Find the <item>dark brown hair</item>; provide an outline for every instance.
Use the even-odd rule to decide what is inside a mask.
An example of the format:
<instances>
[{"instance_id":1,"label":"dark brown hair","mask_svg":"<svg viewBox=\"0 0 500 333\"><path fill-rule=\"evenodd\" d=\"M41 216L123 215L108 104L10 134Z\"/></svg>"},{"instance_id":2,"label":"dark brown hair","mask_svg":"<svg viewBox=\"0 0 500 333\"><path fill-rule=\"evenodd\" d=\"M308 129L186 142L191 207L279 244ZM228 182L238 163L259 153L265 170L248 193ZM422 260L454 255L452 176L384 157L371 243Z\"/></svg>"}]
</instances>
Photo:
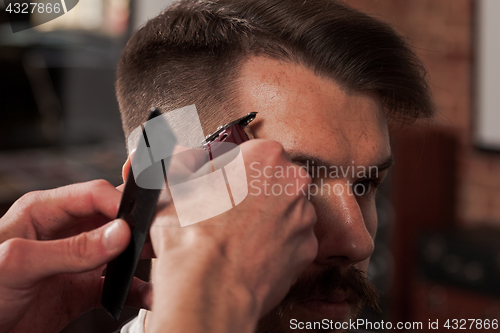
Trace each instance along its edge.
<instances>
[{"instance_id":1,"label":"dark brown hair","mask_svg":"<svg viewBox=\"0 0 500 333\"><path fill-rule=\"evenodd\" d=\"M432 117L433 105L427 84L425 68L403 39L387 24L351 8L337 0L181 0L148 22L131 37L121 57L117 71L117 95L126 136L143 122L150 107L159 106L166 111L190 104L196 104L203 124L213 129L208 120L215 116L221 122L227 120L228 114L237 102L237 89L235 85L241 61L253 55L260 55L301 64L312 70L318 75L329 77L338 83L348 91L366 90L375 92L381 97L390 118L400 120L409 120Z\"/></svg>"}]
</instances>

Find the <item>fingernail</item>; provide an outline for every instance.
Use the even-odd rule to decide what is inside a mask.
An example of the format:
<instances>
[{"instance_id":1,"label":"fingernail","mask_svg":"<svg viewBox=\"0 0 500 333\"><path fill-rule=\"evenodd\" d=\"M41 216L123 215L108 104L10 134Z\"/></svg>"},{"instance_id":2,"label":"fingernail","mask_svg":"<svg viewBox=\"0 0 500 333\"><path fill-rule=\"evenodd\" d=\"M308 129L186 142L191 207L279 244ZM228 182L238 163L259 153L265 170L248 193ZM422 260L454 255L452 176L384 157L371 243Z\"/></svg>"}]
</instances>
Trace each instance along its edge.
<instances>
[{"instance_id":1,"label":"fingernail","mask_svg":"<svg viewBox=\"0 0 500 333\"><path fill-rule=\"evenodd\" d=\"M123 243L121 237L122 239L123 234L120 229L120 224L121 224L120 220L116 220L113 222L105 229L103 241L104 245L108 251L113 251L119 248L122 243Z\"/></svg>"}]
</instances>

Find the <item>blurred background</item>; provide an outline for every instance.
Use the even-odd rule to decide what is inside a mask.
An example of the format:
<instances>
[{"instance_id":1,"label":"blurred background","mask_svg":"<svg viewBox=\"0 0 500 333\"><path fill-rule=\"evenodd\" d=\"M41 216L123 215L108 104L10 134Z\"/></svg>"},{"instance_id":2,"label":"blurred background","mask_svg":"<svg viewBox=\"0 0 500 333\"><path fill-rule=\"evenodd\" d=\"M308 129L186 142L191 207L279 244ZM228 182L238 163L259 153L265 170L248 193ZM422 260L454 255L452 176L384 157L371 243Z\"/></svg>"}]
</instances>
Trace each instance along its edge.
<instances>
[{"instance_id":1,"label":"blurred background","mask_svg":"<svg viewBox=\"0 0 500 333\"><path fill-rule=\"evenodd\" d=\"M378 196L379 229L369 274L382 294L384 313L378 317L366 312L362 315L373 320L420 321L427 327L428 321L455 319L500 319L500 89L500 39L496 37L499 29L500 0L347 0L348 4L390 23L407 39L427 68L437 110L435 120L394 129L392 138L396 162L388 183ZM101 177L116 185L121 183L121 167L127 156L114 91L114 70L121 51L130 35L149 18L153 17L169 4L171 0L81 0L70 12L51 21L14 34L5 15L4 4L0 3L0 216L18 198L28 191L51 188ZM101 310L94 310L70 325L64 332L110 332L118 325ZM36 14L18 25L36 25L40 19ZM147 278L147 263L143 263L137 275ZM133 316L137 311L128 308L122 319Z\"/></svg>"}]
</instances>

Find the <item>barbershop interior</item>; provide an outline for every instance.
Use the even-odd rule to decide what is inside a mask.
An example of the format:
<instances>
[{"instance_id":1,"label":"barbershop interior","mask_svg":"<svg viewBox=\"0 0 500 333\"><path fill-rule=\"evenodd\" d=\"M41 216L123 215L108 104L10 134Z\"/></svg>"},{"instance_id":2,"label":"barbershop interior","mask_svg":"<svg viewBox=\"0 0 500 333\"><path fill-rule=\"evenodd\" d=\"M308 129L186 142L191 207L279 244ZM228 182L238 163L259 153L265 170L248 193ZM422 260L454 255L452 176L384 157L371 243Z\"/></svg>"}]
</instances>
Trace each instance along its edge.
<instances>
[{"instance_id":1,"label":"barbershop interior","mask_svg":"<svg viewBox=\"0 0 500 333\"><path fill-rule=\"evenodd\" d=\"M366 309L360 316L374 321L423 322L423 328L417 332L437 331L428 327L428 322L461 319L500 320L500 62L499 20L500 0L345 0L349 5L389 23L406 38L426 67L436 109L436 117L391 129L391 143L395 162L383 187L377 191L378 229L368 275L380 293L382 313L377 315ZM121 169L127 155L115 91L115 70L121 52L132 33L173 1L169 0L80 0L65 14L49 21L37 13L29 14L29 21L9 22L3 1L0 5L0 217L22 195L31 191L49 189L95 179L104 179L116 186L122 184ZM126 307L118 323L100 308L90 311L64 329L64 333L111 332L138 313L136 309ZM135 275L149 279L149 261L141 261ZM22 27L13 34L13 26ZM479 331L491 331L483 327Z\"/></svg>"}]
</instances>

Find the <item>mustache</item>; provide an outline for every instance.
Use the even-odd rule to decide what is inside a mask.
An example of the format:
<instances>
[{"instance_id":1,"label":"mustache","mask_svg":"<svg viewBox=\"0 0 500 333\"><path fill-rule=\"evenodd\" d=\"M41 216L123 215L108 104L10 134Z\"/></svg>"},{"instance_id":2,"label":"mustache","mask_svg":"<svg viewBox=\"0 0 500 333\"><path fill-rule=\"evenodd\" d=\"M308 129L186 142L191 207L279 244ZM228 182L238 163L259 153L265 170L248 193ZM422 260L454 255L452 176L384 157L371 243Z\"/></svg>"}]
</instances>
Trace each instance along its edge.
<instances>
[{"instance_id":1,"label":"mustache","mask_svg":"<svg viewBox=\"0 0 500 333\"><path fill-rule=\"evenodd\" d=\"M333 266L324 269L320 272L299 278L296 283L292 286L289 292L277 309L279 315L283 315L286 310L293 308L294 304L314 299L327 299L331 297L340 290L350 293L348 297L358 304L358 313L364 305L371 308L374 313L381 313L380 304L380 298L377 290L373 284L367 279L362 271L354 267L349 268L345 273L341 273L339 267Z\"/></svg>"}]
</instances>

